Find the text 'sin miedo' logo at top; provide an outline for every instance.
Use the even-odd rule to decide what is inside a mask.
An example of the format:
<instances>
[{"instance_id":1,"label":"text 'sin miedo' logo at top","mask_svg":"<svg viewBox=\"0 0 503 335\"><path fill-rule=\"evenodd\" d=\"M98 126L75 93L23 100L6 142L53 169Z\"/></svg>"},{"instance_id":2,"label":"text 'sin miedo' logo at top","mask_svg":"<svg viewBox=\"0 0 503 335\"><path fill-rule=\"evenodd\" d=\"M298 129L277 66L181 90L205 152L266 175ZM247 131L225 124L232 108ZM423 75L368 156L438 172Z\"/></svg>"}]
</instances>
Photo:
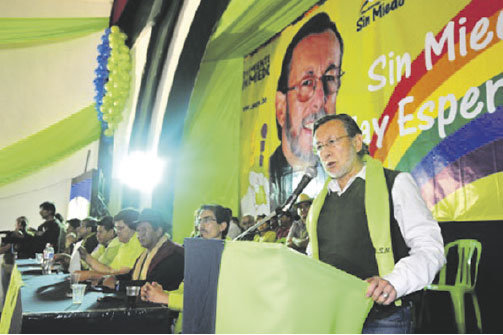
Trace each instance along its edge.
<instances>
[{"instance_id":1,"label":"text 'sin miedo' logo at top","mask_svg":"<svg viewBox=\"0 0 503 335\"><path fill-rule=\"evenodd\" d=\"M356 31L358 32L373 23L377 20L382 18L388 14L403 6L406 0L363 0L360 9L360 15L356 23Z\"/></svg>"},{"instance_id":2,"label":"text 'sin miedo' logo at top","mask_svg":"<svg viewBox=\"0 0 503 335\"><path fill-rule=\"evenodd\" d=\"M379 5L381 1L379 0L363 0L362 3L360 10L360 14L363 15L374 7Z\"/></svg>"}]
</instances>

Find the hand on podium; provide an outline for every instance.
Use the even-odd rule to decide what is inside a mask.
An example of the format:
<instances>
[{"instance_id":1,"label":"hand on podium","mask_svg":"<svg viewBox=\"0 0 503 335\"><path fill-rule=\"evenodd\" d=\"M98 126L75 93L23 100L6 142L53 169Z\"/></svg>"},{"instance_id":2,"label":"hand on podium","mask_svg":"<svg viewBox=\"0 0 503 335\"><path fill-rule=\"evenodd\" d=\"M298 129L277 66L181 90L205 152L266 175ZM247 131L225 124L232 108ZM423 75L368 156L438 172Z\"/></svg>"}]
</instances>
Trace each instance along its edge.
<instances>
[{"instance_id":1,"label":"hand on podium","mask_svg":"<svg viewBox=\"0 0 503 335\"><path fill-rule=\"evenodd\" d=\"M395 289L392 284L388 281L378 276L373 276L365 280L370 284L367 290L366 296L372 298L376 303L384 305L388 305L392 303L397 297L397 293Z\"/></svg>"}]
</instances>

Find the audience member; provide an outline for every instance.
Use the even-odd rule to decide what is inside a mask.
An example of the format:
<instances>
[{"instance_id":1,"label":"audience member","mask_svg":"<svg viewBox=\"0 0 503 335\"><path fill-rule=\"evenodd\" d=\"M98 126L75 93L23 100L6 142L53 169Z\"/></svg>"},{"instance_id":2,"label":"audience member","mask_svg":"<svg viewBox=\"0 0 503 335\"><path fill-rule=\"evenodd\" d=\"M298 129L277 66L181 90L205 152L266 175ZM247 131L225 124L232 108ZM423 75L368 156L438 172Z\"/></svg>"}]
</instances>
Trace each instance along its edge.
<instances>
[{"instance_id":1,"label":"audience member","mask_svg":"<svg viewBox=\"0 0 503 335\"><path fill-rule=\"evenodd\" d=\"M243 231L244 232L255 224L255 220L253 216L251 215L244 215L241 220L241 224L240 226ZM250 240L250 241L254 239L254 233L252 232L250 232L240 239L241 240Z\"/></svg>"},{"instance_id":2,"label":"audience member","mask_svg":"<svg viewBox=\"0 0 503 335\"><path fill-rule=\"evenodd\" d=\"M256 216L255 223L259 223L257 222L265 218L267 216L264 214L260 214Z\"/></svg>"},{"instance_id":3,"label":"audience member","mask_svg":"<svg viewBox=\"0 0 503 335\"><path fill-rule=\"evenodd\" d=\"M201 232L201 237L205 239L225 239L228 228L228 224L232 218L232 211L220 205L202 205L196 212L196 224L199 228ZM147 283L141 288L141 296L142 300L168 305L170 309L179 311L183 310L183 281L177 290L164 290L163 286L156 282ZM177 334L181 329L181 317L179 317L174 329Z\"/></svg>"},{"instance_id":4,"label":"audience member","mask_svg":"<svg viewBox=\"0 0 503 335\"><path fill-rule=\"evenodd\" d=\"M205 239L215 238L220 239L225 239L229 228L229 223L231 219L232 215L232 211L228 208L223 207L219 205L202 205L196 212L196 222L200 232L201 237Z\"/></svg>"},{"instance_id":5,"label":"audience member","mask_svg":"<svg viewBox=\"0 0 503 335\"><path fill-rule=\"evenodd\" d=\"M8 232L4 238L2 238L2 244L0 247L0 254L12 253L16 253L18 258L29 258L33 256L32 247L32 235L27 230L27 224L28 220L25 216L21 216L16 219L15 227L13 231Z\"/></svg>"},{"instance_id":6,"label":"audience member","mask_svg":"<svg viewBox=\"0 0 503 335\"><path fill-rule=\"evenodd\" d=\"M74 244L78 241L77 232L80 227L81 222L78 218L74 218L67 221L66 233L65 240L65 247L63 252L67 254L71 255L73 251Z\"/></svg>"},{"instance_id":7,"label":"audience member","mask_svg":"<svg viewBox=\"0 0 503 335\"><path fill-rule=\"evenodd\" d=\"M292 213L288 211L289 212L282 212L280 216L279 225L279 226L276 230L276 232L277 242L284 243L286 242L286 238L288 235L291 225L292 225L293 217Z\"/></svg>"},{"instance_id":8,"label":"audience member","mask_svg":"<svg viewBox=\"0 0 503 335\"><path fill-rule=\"evenodd\" d=\"M119 270L121 274L127 269L131 269L134 265L136 260L145 250L138 238L137 229L138 218L140 214L136 209L131 208L127 208L120 211L114 218L116 233L121 245L117 254L110 266L110 270L115 271Z\"/></svg>"},{"instance_id":9,"label":"audience member","mask_svg":"<svg viewBox=\"0 0 503 335\"><path fill-rule=\"evenodd\" d=\"M46 201L40 205L40 214L44 222L40 225L35 233L33 247L33 253L41 253L44 249L47 243L49 243L55 248L55 252L59 252L60 245L59 244L59 238L60 234L64 234L62 227L57 219L55 219L56 208L54 204Z\"/></svg>"},{"instance_id":10,"label":"audience member","mask_svg":"<svg viewBox=\"0 0 503 335\"><path fill-rule=\"evenodd\" d=\"M108 266L111 264L118 252L120 247L120 241L116 236L113 218L112 216L104 216L97 224L97 231L96 236L99 243L98 247L90 254L82 246L79 250L81 258L86 261L86 262L92 270L97 270L97 262L104 265Z\"/></svg>"},{"instance_id":11,"label":"audience member","mask_svg":"<svg viewBox=\"0 0 503 335\"><path fill-rule=\"evenodd\" d=\"M231 220L229 230L227 235L229 239L233 239L238 236L243 232L239 225L239 219L236 217L232 217Z\"/></svg>"},{"instance_id":12,"label":"audience member","mask_svg":"<svg viewBox=\"0 0 503 335\"><path fill-rule=\"evenodd\" d=\"M257 242L275 242L276 240L276 232L270 228L270 221L267 221L258 227L258 232L254 237L254 241Z\"/></svg>"},{"instance_id":13,"label":"audience member","mask_svg":"<svg viewBox=\"0 0 503 335\"><path fill-rule=\"evenodd\" d=\"M114 217L115 231L117 235L116 239L120 244L110 264L104 264L89 255L84 254L85 260L91 267L93 271L80 271L80 280L94 279L95 280L99 279L106 275L121 274L130 272L139 256L145 251L145 248L141 245L137 235L136 230L139 213L136 209L130 208L125 208ZM107 248L114 248L116 243L114 238L109 244Z\"/></svg>"},{"instance_id":14,"label":"audience member","mask_svg":"<svg viewBox=\"0 0 503 335\"><path fill-rule=\"evenodd\" d=\"M251 215L247 214L249 215L245 215L241 218L241 222L240 225L243 230L244 231L249 228L255 224L255 218Z\"/></svg>"},{"instance_id":15,"label":"audience member","mask_svg":"<svg viewBox=\"0 0 503 335\"><path fill-rule=\"evenodd\" d=\"M140 243L146 249L138 258L132 270L124 274L107 277L102 284L111 288L117 288L122 290L129 281L156 282L170 291L178 288L183 279L184 267L184 258L183 247L171 241L166 233L167 225L159 211L151 209L144 209L139 216L136 229Z\"/></svg>"},{"instance_id":16,"label":"audience member","mask_svg":"<svg viewBox=\"0 0 503 335\"><path fill-rule=\"evenodd\" d=\"M69 233L73 233L77 234L81 224L81 220L77 218L73 218L66 221L67 224L66 229L67 234Z\"/></svg>"},{"instance_id":17,"label":"audience member","mask_svg":"<svg viewBox=\"0 0 503 335\"><path fill-rule=\"evenodd\" d=\"M288 234L286 243L288 247L290 247L302 253L306 253L306 249L309 239L306 227L306 220L308 212L313 200L308 195L303 193L299 196L295 205L299 219L294 221Z\"/></svg>"},{"instance_id":18,"label":"audience member","mask_svg":"<svg viewBox=\"0 0 503 335\"><path fill-rule=\"evenodd\" d=\"M87 217L81 221L81 223L77 236L82 241L82 245L88 253L92 253L98 245L98 241L96 236L97 224L97 220L92 217Z\"/></svg>"},{"instance_id":19,"label":"audience member","mask_svg":"<svg viewBox=\"0 0 503 335\"><path fill-rule=\"evenodd\" d=\"M277 216L273 216L269 221L269 225L272 230L276 231L278 228L279 227L278 220Z\"/></svg>"}]
</instances>

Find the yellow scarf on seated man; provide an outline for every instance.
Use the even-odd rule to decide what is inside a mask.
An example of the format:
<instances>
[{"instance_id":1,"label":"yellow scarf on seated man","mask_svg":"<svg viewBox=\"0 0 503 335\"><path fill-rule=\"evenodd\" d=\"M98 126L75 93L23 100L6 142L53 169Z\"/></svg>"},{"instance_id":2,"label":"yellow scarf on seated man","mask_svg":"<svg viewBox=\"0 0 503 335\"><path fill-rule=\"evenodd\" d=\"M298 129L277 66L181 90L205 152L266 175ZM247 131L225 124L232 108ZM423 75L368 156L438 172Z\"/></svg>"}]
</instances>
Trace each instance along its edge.
<instances>
[{"instance_id":1,"label":"yellow scarf on seated man","mask_svg":"<svg viewBox=\"0 0 503 335\"><path fill-rule=\"evenodd\" d=\"M151 251L147 249L141 254L136 263L133 271L132 280L146 280L148 271L150 265L152 260L157 253L160 248L168 239L168 234L162 236Z\"/></svg>"}]
</instances>

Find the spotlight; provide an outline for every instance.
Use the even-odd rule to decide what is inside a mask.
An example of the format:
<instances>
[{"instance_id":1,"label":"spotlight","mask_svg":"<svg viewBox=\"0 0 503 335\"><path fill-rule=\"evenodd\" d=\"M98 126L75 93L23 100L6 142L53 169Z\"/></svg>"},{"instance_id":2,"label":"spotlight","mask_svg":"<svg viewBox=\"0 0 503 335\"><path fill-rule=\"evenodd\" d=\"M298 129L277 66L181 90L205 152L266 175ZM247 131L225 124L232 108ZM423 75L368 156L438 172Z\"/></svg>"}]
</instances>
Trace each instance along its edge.
<instances>
[{"instance_id":1,"label":"spotlight","mask_svg":"<svg viewBox=\"0 0 503 335\"><path fill-rule=\"evenodd\" d=\"M153 189L161 180L164 168L166 162L158 157L154 153L148 152L141 152L137 151L131 153L125 157L118 167L118 177L122 182L130 187L146 193L151 192Z\"/></svg>"}]
</instances>

